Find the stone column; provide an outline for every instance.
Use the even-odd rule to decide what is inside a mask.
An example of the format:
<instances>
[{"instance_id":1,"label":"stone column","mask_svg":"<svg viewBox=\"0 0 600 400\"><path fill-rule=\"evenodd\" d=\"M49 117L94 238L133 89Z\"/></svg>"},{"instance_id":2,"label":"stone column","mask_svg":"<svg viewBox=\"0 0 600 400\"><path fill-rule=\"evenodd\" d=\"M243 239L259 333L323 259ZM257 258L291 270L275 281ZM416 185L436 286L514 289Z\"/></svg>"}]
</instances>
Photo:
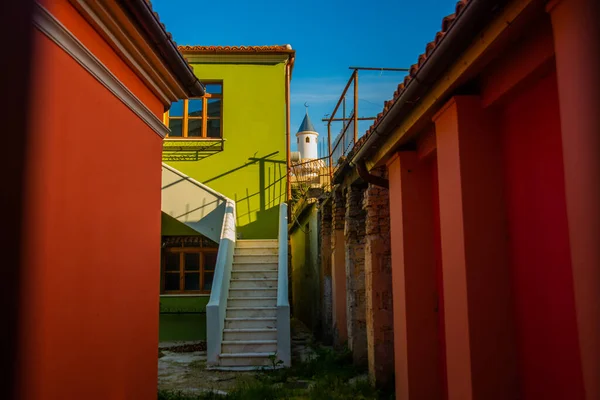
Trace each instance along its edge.
<instances>
[{"instance_id":1,"label":"stone column","mask_svg":"<svg viewBox=\"0 0 600 400\"><path fill-rule=\"evenodd\" d=\"M321 339L325 345L332 343L333 338L332 301L332 275L331 252L332 226L332 204L331 199L328 199L321 203L320 212L321 234L320 241L319 261L320 265L321 282L320 295L322 300L321 321L322 330L321 335Z\"/></svg>"},{"instance_id":2,"label":"stone column","mask_svg":"<svg viewBox=\"0 0 600 400\"><path fill-rule=\"evenodd\" d=\"M559 98L567 211L572 268L582 369L587 400L600 399L600 191L600 27L600 3L596 0L560 0L549 2L547 9L551 16L554 40Z\"/></svg>"},{"instance_id":3,"label":"stone column","mask_svg":"<svg viewBox=\"0 0 600 400\"><path fill-rule=\"evenodd\" d=\"M358 365L366 365L368 361L367 350L366 315L365 276L365 238L366 234L365 227L366 213L362 206L365 187L349 186L346 193L346 203L345 226L344 232L345 240L346 282L347 321L348 347L352 351L354 363Z\"/></svg>"},{"instance_id":4,"label":"stone column","mask_svg":"<svg viewBox=\"0 0 600 400\"><path fill-rule=\"evenodd\" d=\"M507 218L503 192L502 141L492 114L481 107L479 96L454 96L434 117L437 147L441 250L442 260L448 393L448 400L502 400L518 398L518 383L514 337L514 321L507 239Z\"/></svg>"},{"instance_id":5,"label":"stone column","mask_svg":"<svg viewBox=\"0 0 600 400\"><path fill-rule=\"evenodd\" d=\"M366 222L365 267L367 340L369 376L372 382L379 387L385 387L393 381L394 371L394 344L392 278L392 273L390 239L390 215L388 189L370 184L365 193L363 206L367 213ZM386 178L386 172L385 168L372 173Z\"/></svg>"},{"instance_id":6,"label":"stone column","mask_svg":"<svg viewBox=\"0 0 600 400\"><path fill-rule=\"evenodd\" d=\"M331 249L332 285L332 310L334 345L340 346L346 343L348 338L347 333L346 286L345 249L344 236L345 214L346 200L344 194L339 190L335 190L332 195L332 222Z\"/></svg>"}]
</instances>

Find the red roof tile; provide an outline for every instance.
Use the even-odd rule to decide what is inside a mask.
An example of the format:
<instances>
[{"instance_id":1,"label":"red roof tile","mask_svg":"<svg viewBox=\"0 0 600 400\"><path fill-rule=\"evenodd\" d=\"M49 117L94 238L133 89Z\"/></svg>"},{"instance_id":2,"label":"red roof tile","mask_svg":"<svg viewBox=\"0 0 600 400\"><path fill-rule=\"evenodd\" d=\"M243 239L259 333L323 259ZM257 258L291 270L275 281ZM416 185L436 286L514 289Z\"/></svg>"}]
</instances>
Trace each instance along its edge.
<instances>
[{"instance_id":1,"label":"red roof tile","mask_svg":"<svg viewBox=\"0 0 600 400\"><path fill-rule=\"evenodd\" d=\"M207 54L226 54L230 53L241 54L241 53L248 54L281 53L290 54L295 52L290 45L281 45L259 46L202 46L184 45L177 48L182 52L191 52Z\"/></svg>"}]
</instances>

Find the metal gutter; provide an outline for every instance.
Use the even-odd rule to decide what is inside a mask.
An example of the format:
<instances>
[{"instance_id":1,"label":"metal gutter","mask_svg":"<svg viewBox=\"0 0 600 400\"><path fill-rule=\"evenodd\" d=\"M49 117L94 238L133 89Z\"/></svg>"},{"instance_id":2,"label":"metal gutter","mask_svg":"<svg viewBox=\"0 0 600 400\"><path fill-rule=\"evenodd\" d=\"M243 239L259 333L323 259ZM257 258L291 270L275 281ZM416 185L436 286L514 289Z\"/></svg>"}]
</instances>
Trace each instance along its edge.
<instances>
[{"instance_id":1,"label":"metal gutter","mask_svg":"<svg viewBox=\"0 0 600 400\"><path fill-rule=\"evenodd\" d=\"M508 0L471 0L457 17L453 24L447 32L444 37L412 78L400 96L391 107L388 113L384 116L358 151L351 159L350 166L357 166L370 151L379 144L378 139L384 139L394 129L393 122L407 115L411 108L426 94L439 78L459 57L471 44L475 35L481 31L496 15L501 8L508 3Z\"/></svg>"},{"instance_id":2,"label":"metal gutter","mask_svg":"<svg viewBox=\"0 0 600 400\"><path fill-rule=\"evenodd\" d=\"M158 52L163 60L172 71L185 89L190 97L196 97L205 95L205 89L183 56L178 50L169 33L165 30L164 25L160 23L156 14L146 0L119 0L119 4L123 10L129 13L138 24L151 43L157 48Z\"/></svg>"}]
</instances>

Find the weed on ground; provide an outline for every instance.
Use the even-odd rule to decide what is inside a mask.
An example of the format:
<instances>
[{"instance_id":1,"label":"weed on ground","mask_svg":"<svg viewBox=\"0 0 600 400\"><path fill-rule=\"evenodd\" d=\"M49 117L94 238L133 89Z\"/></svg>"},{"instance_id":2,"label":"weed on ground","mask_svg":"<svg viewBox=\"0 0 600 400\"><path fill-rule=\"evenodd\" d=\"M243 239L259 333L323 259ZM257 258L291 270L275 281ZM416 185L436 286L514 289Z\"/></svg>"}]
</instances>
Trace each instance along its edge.
<instances>
[{"instance_id":1,"label":"weed on ground","mask_svg":"<svg viewBox=\"0 0 600 400\"><path fill-rule=\"evenodd\" d=\"M352 364L352 356L349 350L340 351L315 346L314 353L304 361L296 361L291 368L283 368L267 367L254 375L254 379L240 381L235 387L226 394L220 394L211 392L187 394L182 392L164 391L159 391L158 400L297 400L303 399L310 400L384 400L393 399L393 395L389 393L382 393L373 387L368 381L365 376L366 371Z\"/></svg>"}]
</instances>

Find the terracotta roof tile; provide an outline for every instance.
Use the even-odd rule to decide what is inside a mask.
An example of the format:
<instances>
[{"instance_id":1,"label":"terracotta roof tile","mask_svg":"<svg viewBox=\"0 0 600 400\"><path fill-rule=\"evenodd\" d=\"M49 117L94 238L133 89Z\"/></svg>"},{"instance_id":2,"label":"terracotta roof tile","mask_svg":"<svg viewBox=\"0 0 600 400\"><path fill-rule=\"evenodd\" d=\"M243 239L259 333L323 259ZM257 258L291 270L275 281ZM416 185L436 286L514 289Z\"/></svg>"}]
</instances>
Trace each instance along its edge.
<instances>
[{"instance_id":1,"label":"terracotta roof tile","mask_svg":"<svg viewBox=\"0 0 600 400\"><path fill-rule=\"evenodd\" d=\"M277 53L293 53L295 52L290 45L280 45L258 46L204 46L184 45L177 48L182 52L191 52L209 54L223 54L232 53L241 54L239 53L252 54Z\"/></svg>"},{"instance_id":2,"label":"terracotta roof tile","mask_svg":"<svg viewBox=\"0 0 600 400\"><path fill-rule=\"evenodd\" d=\"M405 77L403 82L399 84L391 100L384 102L383 110L378 114L376 119L363 136L354 146L348 155L347 159L350 159L362 146L370 135L385 116L392 106L403 93L406 87L409 83L416 75L420 69L431 55L445 35L452 27L457 18L465 8L467 4L475 0L461 0L456 3L455 11L456 12L443 18L442 23L441 30L437 32L433 41L428 43L425 48L425 52L418 57L418 62L410 67L409 73Z\"/></svg>"}]
</instances>

